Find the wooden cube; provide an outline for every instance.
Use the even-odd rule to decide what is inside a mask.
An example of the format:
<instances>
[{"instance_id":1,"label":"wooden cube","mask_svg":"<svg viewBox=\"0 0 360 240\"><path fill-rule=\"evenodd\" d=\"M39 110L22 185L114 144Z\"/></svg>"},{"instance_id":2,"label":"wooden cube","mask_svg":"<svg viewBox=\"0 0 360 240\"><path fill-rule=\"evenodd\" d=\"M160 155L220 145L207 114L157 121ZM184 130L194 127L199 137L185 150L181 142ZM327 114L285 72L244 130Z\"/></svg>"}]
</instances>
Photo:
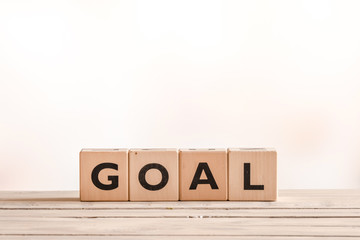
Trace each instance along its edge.
<instances>
[{"instance_id":1,"label":"wooden cube","mask_svg":"<svg viewBox=\"0 0 360 240\"><path fill-rule=\"evenodd\" d=\"M177 149L130 149L129 154L129 165L130 201L175 201L179 200L179 195L178 186L179 182L178 175L178 154Z\"/></svg>"},{"instance_id":2,"label":"wooden cube","mask_svg":"<svg viewBox=\"0 0 360 240\"><path fill-rule=\"evenodd\" d=\"M83 149L80 153L80 201L128 201L128 153L126 149Z\"/></svg>"},{"instance_id":3,"label":"wooden cube","mask_svg":"<svg viewBox=\"0 0 360 240\"><path fill-rule=\"evenodd\" d=\"M229 200L260 201L275 201L277 198L277 154L274 149L256 148L232 148L228 149L229 181Z\"/></svg>"},{"instance_id":4,"label":"wooden cube","mask_svg":"<svg viewBox=\"0 0 360 240\"><path fill-rule=\"evenodd\" d=\"M180 200L227 200L227 153L225 149L180 149L179 154L180 180Z\"/></svg>"}]
</instances>

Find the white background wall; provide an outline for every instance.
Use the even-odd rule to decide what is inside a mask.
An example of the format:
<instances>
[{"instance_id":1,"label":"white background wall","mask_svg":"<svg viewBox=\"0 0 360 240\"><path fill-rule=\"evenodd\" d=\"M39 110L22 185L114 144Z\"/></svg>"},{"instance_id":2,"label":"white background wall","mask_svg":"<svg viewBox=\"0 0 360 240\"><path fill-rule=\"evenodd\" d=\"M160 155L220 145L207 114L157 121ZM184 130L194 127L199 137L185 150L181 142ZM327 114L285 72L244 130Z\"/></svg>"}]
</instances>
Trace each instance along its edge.
<instances>
[{"instance_id":1,"label":"white background wall","mask_svg":"<svg viewBox=\"0 0 360 240\"><path fill-rule=\"evenodd\" d=\"M0 2L0 190L55 190L78 189L78 153L82 147L274 147L278 150L279 188L360 188L360 1L195 1L20 1L6 0Z\"/></svg>"}]
</instances>

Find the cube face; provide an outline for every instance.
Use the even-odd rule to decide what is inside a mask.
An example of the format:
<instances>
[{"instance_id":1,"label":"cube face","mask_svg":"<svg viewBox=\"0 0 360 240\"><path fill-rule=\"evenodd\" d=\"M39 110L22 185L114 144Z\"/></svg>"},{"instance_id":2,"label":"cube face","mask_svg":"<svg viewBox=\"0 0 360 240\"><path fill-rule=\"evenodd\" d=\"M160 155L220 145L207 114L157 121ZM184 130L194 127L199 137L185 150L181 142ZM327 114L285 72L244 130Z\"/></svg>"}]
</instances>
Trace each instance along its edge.
<instances>
[{"instance_id":1,"label":"cube face","mask_svg":"<svg viewBox=\"0 0 360 240\"><path fill-rule=\"evenodd\" d=\"M180 149L179 154L180 182L180 200L227 200L227 153L225 149Z\"/></svg>"},{"instance_id":2,"label":"cube face","mask_svg":"<svg viewBox=\"0 0 360 240\"><path fill-rule=\"evenodd\" d=\"M178 170L178 154L177 149L130 149L129 154L129 171L130 201L175 201L179 200L179 190L178 186L179 182Z\"/></svg>"},{"instance_id":3,"label":"cube face","mask_svg":"<svg viewBox=\"0 0 360 240\"><path fill-rule=\"evenodd\" d=\"M128 154L126 149L83 149L80 153L80 201L128 201Z\"/></svg>"},{"instance_id":4,"label":"cube face","mask_svg":"<svg viewBox=\"0 0 360 240\"><path fill-rule=\"evenodd\" d=\"M275 201L277 198L277 155L276 151L272 149L244 148L232 148L228 150L228 162L229 168L228 172L229 180L229 200L258 201Z\"/></svg>"}]
</instances>

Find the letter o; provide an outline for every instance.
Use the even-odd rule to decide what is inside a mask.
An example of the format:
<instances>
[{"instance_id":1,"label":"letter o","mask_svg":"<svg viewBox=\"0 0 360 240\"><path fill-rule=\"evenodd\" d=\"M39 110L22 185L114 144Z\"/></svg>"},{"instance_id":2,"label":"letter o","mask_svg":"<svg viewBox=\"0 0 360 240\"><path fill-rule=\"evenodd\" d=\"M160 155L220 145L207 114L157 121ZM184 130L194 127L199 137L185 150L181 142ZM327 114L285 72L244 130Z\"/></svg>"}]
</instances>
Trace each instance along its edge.
<instances>
[{"instance_id":1,"label":"letter o","mask_svg":"<svg viewBox=\"0 0 360 240\"><path fill-rule=\"evenodd\" d=\"M167 171L165 167L160 164L156 163L152 163L145 165L139 172L138 178L141 185L146 189L152 191L154 191L162 189L167 184L169 177L168 171ZM145 176L148 170L150 170L151 169L155 169L159 170L162 175L162 178L159 184L153 185L150 184L146 181Z\"/></svg>"}]
</instances>

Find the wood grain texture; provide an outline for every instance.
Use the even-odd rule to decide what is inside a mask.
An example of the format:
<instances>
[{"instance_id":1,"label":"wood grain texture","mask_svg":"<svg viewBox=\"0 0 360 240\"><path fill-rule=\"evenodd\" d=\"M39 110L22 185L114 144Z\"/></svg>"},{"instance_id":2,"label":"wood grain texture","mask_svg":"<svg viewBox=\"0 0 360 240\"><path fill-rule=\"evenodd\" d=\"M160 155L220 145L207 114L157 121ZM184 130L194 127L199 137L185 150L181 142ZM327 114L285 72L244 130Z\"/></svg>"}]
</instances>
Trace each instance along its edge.
<instances>
[{"instance_id":1,"label":"wood grain texture","mask_svg":"<svg viewBox=\"0 0 360 240\"><path fill-rule=\"evenodd\" d=\"M274 202L253 202L219 201L193 202L79 202L79 192L0 192L0 239L168 239L257 239L360 239L360 190L280 190L278 200Z\"/></svg>"},{"instance_id":2,"label":"wood grain texture","mask_svg":"<svg viewBox=\"0 0 360 240\"><path fill-rule=\"evenodd\" d=\"M80 197L81 201L128 201L128 151L125 149L83 149L80 153ZM92 179L92 174L96 167L101 164L112 164L113 168L108 167L101 169L95 177L100 183L105 185L114 184L116 179L117 185L116 189L109 190L104 190L95 186Z\"/></svg>"},{"instance_id":3,"label":"wood grain texture","mask_svg":"<svg viewBox=\"0 0 360 240\"><path fill-rule=\"evenodd\" d=\"M236 200L245 201L275 201L277 197L277 154L274 149L258 148L230 148L228 151L228 166L229 189L228 189L230 201Z\"/></svg>"},{"instance_id":4,"label":"wood grain texture","mask_svg":"<svg viewBox=\"0 0 360 240\"><path fill-rule=\"evenodd\" d=\"M130 149L129 154L129 185L130 201L175 201L179 200L179 195L178 156L177 149ZM153 188L146 189L142 184L146 184ZM141 183L138 178L143 175Z\"/></svg>"},{"instance_id":5,"label":"wood grain texture","mask_svg":"<svg viewBox=\"0 0 360 240\"><path fill-rule=\"evenodd\" d=\"M180 201L189 200L223 200L227 200L227 153L225 149L179 149L179 156L180 180ZM192 187L195 179L200 179L199 184L195 184L193 189ZM200 182L208 180L208 182Z\"/></svg>"}]
</instances>

